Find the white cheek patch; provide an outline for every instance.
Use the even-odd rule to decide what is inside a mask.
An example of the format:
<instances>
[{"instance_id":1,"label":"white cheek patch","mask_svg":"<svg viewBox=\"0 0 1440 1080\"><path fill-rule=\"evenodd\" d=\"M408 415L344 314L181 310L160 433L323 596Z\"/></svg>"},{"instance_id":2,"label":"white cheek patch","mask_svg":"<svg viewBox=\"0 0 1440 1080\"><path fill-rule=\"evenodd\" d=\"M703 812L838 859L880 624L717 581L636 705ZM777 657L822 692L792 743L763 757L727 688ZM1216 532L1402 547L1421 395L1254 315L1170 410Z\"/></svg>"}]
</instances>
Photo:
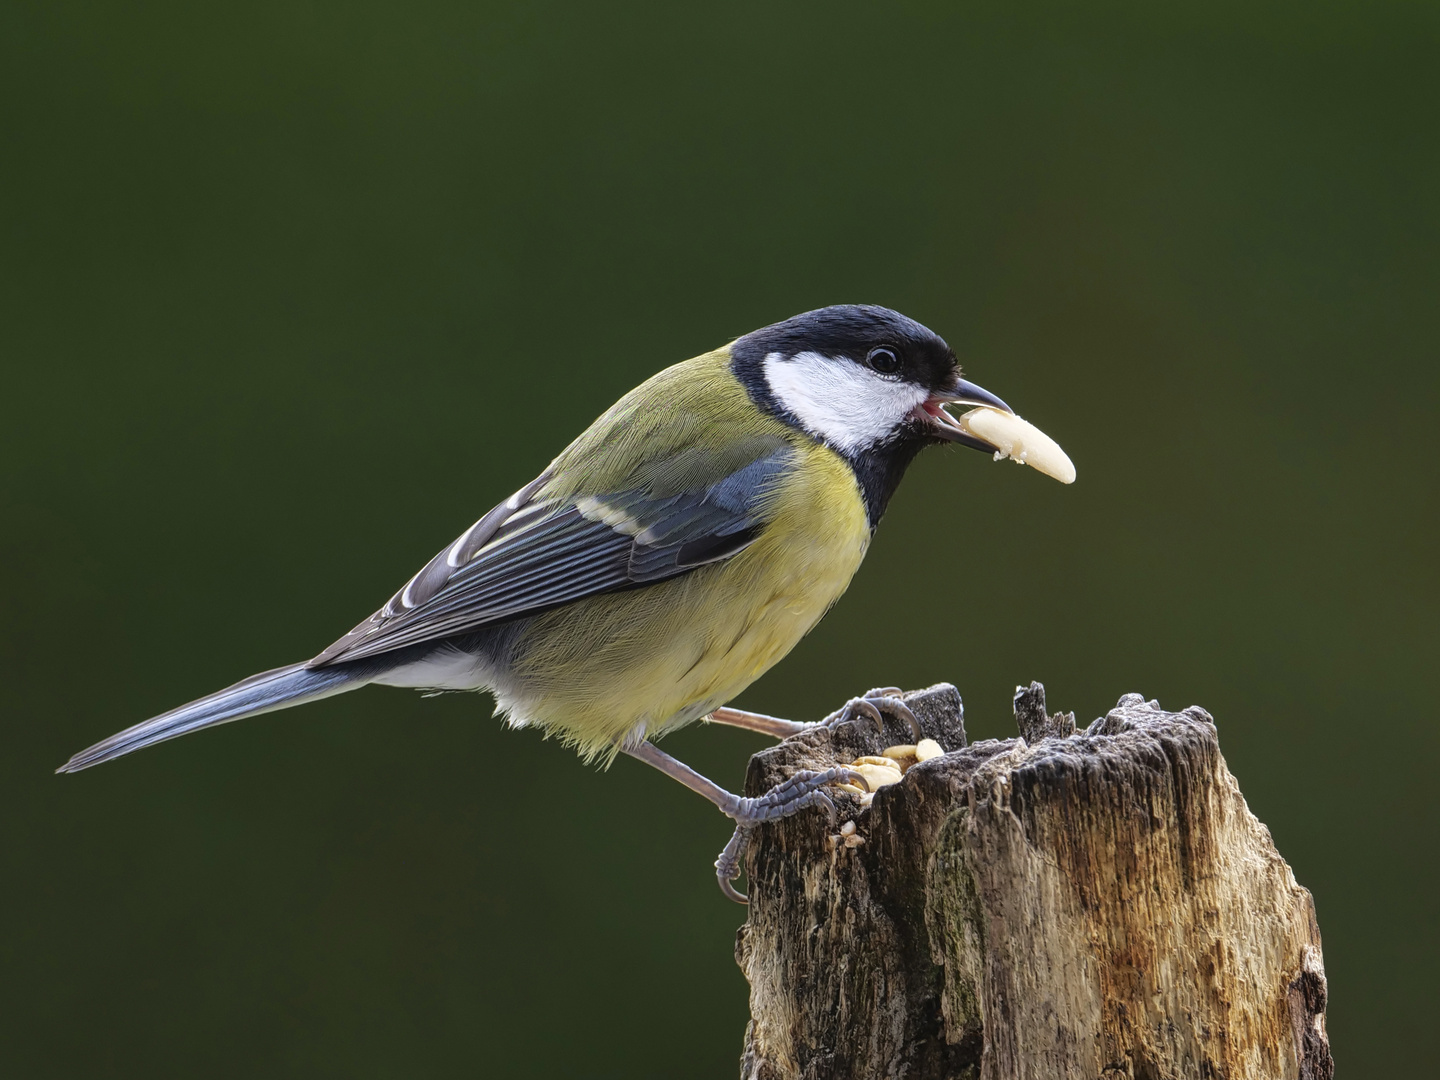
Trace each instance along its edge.
<instances>
[{"instance_id":1,"label":"white cheek patch","mask_svg":"<svg viewBox=\"0 0 1440 1080\"><path fill-rule=\"evenodd\" d=\"M794 415L806 430L845 454L868 448L890 436L911 411L928 397L927 391L910 383L887 379L853 361L812 352L800 353L788 359L778 352L765 356L764 371L768 385L779 403Z\"/></svg>"}]
</instances>

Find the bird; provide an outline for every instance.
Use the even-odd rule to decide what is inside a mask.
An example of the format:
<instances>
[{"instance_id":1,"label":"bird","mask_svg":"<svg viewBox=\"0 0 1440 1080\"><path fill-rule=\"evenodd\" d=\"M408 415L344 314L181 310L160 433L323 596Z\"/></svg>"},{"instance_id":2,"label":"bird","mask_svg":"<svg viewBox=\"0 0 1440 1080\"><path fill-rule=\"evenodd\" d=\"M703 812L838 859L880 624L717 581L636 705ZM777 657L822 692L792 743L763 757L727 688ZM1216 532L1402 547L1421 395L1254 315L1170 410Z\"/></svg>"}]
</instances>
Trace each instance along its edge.
<instances>
[{"instance_id":1,"label":"bird","mask_svg":"<svg viewBox=\"0 0 1440 1080\"><path fill-rule=\"evenodd\" d=\"M657 738L704 719L783 738L816 725L890 714L916 724L897 692L884 687L857 698L825 722L797 722L734 709L727 704L793 649L845 592L906 469L927 445L958 444L1001 456L1008 446L976 435L945 406L964 406L1014 417L1005 401L963 377L955 352L937 333L892 309L871 305L835 305L796 315L661 371L617 401L534 478L486 513L428 562L375 612L309 660L269 670L130 727L76 754L56 771L70 774L182 735L377 684L433 691L487 690L510 727L535 727L607 766L620 753L650 764L714 803L736 826L715 867L720 889L734 900L745 839L756 826L820 804L835 813L825 787L844 782L867 787L862 776L846 768L806 771L756 798L735 795L659 749Z\"/></svg>"}]
</instances>

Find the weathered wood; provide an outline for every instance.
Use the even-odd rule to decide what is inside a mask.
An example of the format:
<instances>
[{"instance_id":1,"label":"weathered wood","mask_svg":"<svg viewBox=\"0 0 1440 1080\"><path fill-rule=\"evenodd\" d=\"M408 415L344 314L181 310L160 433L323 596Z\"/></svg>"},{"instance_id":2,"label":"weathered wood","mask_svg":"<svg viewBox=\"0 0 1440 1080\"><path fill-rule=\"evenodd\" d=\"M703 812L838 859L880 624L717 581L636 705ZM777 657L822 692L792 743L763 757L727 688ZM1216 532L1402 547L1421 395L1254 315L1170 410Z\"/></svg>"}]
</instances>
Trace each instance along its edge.
<instances>
[{"instance_id":1,"label":"weathered wood","mask_svg":"<svg viewBox=\"0 0 1440 1080\"><path fill-rule=\"evenodd\" d=\"M911 767L901 783L880 789L868 810L853 795L837 792L838 824L854 821L863 843L850 847L816 810L755 830L745 861L752 907L737 940L737 959L751 985L751 1014L741 1066L746 1078L1064 1079L1329 1078L1334 1074L1324 1024L1326 987L1313 902L1275 850L1268 830L1250 813L1219 751L1215 725L1201 708L1170 714L1134 695L1078 734L1072 716L1047 715L1039 683L1017 692L1016 714L1025 738L966 744L960 695L946 684L905 696L924 728L948 753ZM805 732L753 757L746 792L756 795L800 768L829 768L913 739L905 725L889 720L883 736L867 721Z\"/></svg>"}]
</instances>

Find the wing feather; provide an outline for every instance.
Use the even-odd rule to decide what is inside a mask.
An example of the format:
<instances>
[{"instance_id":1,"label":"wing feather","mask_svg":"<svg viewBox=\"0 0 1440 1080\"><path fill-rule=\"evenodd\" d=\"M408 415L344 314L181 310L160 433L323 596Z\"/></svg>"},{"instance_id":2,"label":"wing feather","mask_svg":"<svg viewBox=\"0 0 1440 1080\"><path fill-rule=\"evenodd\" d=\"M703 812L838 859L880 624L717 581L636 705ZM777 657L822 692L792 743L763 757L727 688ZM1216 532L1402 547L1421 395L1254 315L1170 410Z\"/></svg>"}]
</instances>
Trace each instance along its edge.
<instances>
[{"instance_id":1,"label":"wing feather","mask_svg":"<svg viewBox=\"0 0 1440 1080\"><path fill-rule=\"evenodd\" d=\"M758 537L770 515L776 485L795 460L793 448L770 446L765 454L695 491L653 496L645 488L546 500L544 474L488 513L423 568L386 605L308 663L311 668L377 655L415 644L450 637L596 595L659 582L740 552Z\"/></svg>"}]
</instances>

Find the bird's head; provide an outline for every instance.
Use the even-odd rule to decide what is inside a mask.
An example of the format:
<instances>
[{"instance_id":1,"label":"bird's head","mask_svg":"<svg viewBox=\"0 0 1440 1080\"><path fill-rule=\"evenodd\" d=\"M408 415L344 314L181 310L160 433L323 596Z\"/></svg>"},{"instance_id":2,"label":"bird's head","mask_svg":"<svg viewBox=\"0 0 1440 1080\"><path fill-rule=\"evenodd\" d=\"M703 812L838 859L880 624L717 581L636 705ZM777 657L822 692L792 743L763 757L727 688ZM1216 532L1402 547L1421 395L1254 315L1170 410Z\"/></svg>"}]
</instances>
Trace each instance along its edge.
<instances>
[{"instance_id":1,"label":"bird's head","mask_svg":"<svg viewBox=\"0 0 1440 1080\"><path fill-rule=\"evenodd\" d=\"M822 442L850 462L864 492L872 523L877 521L912 457L927 443L956 443L1033 465L1067 483L1074 478L1073 468L1053 441L1017 417L1002 399L963 378L955 353L937 333L891 309L866 305L837 305L805 313L740 337L730 347L734 372L759 407ZM944 409L946 405L983 409L989 419L983 435Z\"/></svg>"},{"instance_id":2,"label":"bird's head","mask_svg":"<svg viewBox=\"0 0 1440 1080\"><path fill-rule=\"evenodd\" d=\"M950 403L1012 411L1000 398L963 378L953 350L941 337L919 323L887 308L865 305L839 305L811 311L743 336L730 346L737 375L760 405L851 459L889 445L938 441L956 442L992 453L998 448L966 432L942 407Z\"/></svg>"}]
</instances>

